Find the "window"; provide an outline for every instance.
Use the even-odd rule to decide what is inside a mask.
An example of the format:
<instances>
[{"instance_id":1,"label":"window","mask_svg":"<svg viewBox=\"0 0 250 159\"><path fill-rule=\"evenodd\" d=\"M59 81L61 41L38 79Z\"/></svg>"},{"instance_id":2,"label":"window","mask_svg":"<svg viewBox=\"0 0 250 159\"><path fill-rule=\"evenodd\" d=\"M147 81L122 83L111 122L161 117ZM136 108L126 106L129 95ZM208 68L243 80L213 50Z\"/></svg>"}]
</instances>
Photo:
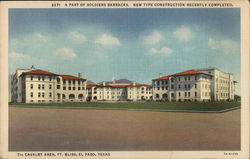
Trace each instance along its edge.
<instances>
[{"instance_id":1,"label":"window","mask_svg":"<svg viewBox=\"0 0 250 159\"><path fill-rule=\"evenodd\" d=\"M71 84L71 80L69 80L68 83Z\"/></svg>"},{"instance_id":2,"label":"window","mask_svg":"<svg viewBox=\"0 0 250 159\"><path fill-rule=\"evenodd\" d=\"M66 80L64 78L63 83L64 84L66 84Z\"/></svg>"},{"instance_id":3,"label":"window","mask_svg":"<svg viewBox=\"0 0 250 159\"><path fill-rule=\"evenodd\" d=\"M42 94L42 97L46 96L45 95L44 91Z\"/></svg>"},{"instance_id":4,"label":"window","mask_svg":"<svg viewBox=\"0 0 250 159\"><path fill-rule=\"evenodd\" d=\"M57 83L60 83L60 78L57 78Z\"/></svg>"},{"instance_id":5,"label":"window","mask_svg":"<svg viewBox=\"0 0 250 159\"><path fill-rule=\"evenodd\" d=\"M178 93L180 98L181 95L181 92Z\"/></svg>"},{"instance_id":6,"label":"window","mask_svg":"<svg viewBox=\"0 0 250 159\"><path fill-rule=\"evenodd\" d=\"M50 97L52 97L52 93L50 91L49 96Z\"/></svg>"},{"instance_id":7,"label":"window","mask_svg":"<svg viewBox=\"0 0 250 159\"><path fill-rule=\"evenodd\" d=\"M197 76L195 76L195 80L197 80Z\"/></svg>"},{"instance_id":8,"label":"window","mask_svg":"<svg viewBox=\"0 0 250 159\"><path fill-rule=\"evenodd\" d=\"M164 79L162 82L162 85L164 85Z\"/></svg>"},{"instance_id":9,"label":"window","mask_svg":"<svg viewBox=\"0 0 250 159\"><path fill-rule=\"evenodd\" d=\"M171 82L174 82L174 78L171 78Z\"/></svg>"},{"instance_id":10,"label":"window","mask_svg":"<svg viewBox=\"0 0 250 159\"><path fill-rule=\"evenodd\" d=\"M83 88L82 86L82 90L85 90L84 86Z\"/></svg>"},{"instance_id":11,"label":"window","mask_svg":"<svg viewBox=\"0 0 250 159\"><path fill-rule=\"evenodd\" d=\"M75 80L73 80L73 84L75 84Z\"/></svg>"},{"instance_id":12,"label":"window","mask_svg":"<svg viewBox=\"0 0 250 159\"><path fill-rule=\"evenodd\" d=\"M44 87L44 83L42 86L42 89L44 89L45 85Z\"/></svg>"},{"instance_id":13,"label":"window","mask_svg":"<svg viewBox=\"0 0 250 159\"><path fill-rule=\"evenodd\" d=\"M39 91L38 93L38 97L41 97L41 93Z\"/></svg>"},{"instance_id":14,"label":"window","mask_svg":"<svg viewBox=\"0 0 250 159\"><path fill-rule=\"evenodd\" d=\"M52 85L50 83L49 88L50 89L52 89Z\"/></svg>"},{"instance_id":15,"label":"window","mask_svg":"<svg viewBox=\"0 0 250 159\"><path fill-rule=\"evenodd\" d=\"M174 89L174 85L171 85L171 89Z\"/></svg>"},{"instance_id":16,"label":"window","mask_svg":"<svg viewBox=\"0 0 250 159\"><path fill-rule=\"evenodd\" d=\"M188 96L190 96L190 92L188 92Z\"/></svg>"},{"instance_id":17,"label":"window","mask_svg":"<svg viewBox=\"0 0 250 159\"><path fill-rule=\"evenodd\" d=\"M181 87L180 83L178 86L179 90Z\"/></svg>"},{"instance_id":18,"label":"window","mask_svg":"<svg viewBox=\"0 0 250 159\"><path fill-rule=\"evenodd\" d=\"M60 89L60 85L57 85L57 89Z\"/></svg>"},{"instance_id":19,"label":"window","mask_svg":"<svg viewBox=\"0 0 250 159\"><path fill-rule=\"evenodd\" d=\"M73 90L75 90L75 87L73 87Z\"/></svg>"},{"instance_id":20,"label":"window","mask_svg":"<svg viewBox=\"0 0 250 159\"><path fill-rule=\"evenodd\" d=\"M42 78L43 82L45 78L44 77L43 75Z\"/></svg>"},{"instance_id":21,"label":"window","mask_svg":"<svg viewBox=\"0 0 250 159\"><path fill-rule=\"evenodd\" d=\"M185 75L185 80L186 82L187 78Z\"/></svg>"},{"instance_id":22,"label":"window","mask_svg":"<svg viewBox=\"0 0 250 159\"><path fill-rule=\"evenodd\" d=\"M179 82L181 80L179 76L178 78Z\"/></svg>"},{"instance_id":23,"label":"window","mask_svg":"<svg viewBox=\"0 0 250 159\"><path fill-rule=\"evenodd\" d=\"M157 90L160 90L160 87L157 87Z\"/></svg>"},{"instance_id":24,"label":"window","mask_svg":"<svg viewBox=\"0 0 250 159\"><path fill-rule=\"evenodd\" d=\"M185 98L187 96L187 92L185 92Z\"/></svg>"},{"instance_id":25,"label":"window","mask_svg":"<svg viewBox=\"0 0 250 159\"><path fill-rule=\"evenodd\" d=\"M160 83L160 81L157 81L157 85L161 84Z\"/></svg>"},{"instance_id":26,"label":"window","mask_svg":"<svg viewBox=\"0 0 250 159\"><path fill-rule=\"evenodd\" d=\"M195 92L195 96L197 96L197 92Z\"/></svg>"},{"instance_id":27,"label":"window","mask_svg":"<svg viewBox=\"0 0 250 159\"><path fill-rule=\"evenodd\" d=\"M51 79L53 78L49 77L49 81L53 80Z\"/></svg>"},{"instance_id":28,"label":"window","mask_svg":"<svg viewBox=\"0 0 250 159\"><path fill-rule=\"evenodd\" d=\"M31 76L31 80L33 80L33 76Z\"/></svg>"},{"instance_id":29,"label":"window","mask_svg":"<svg viewBox=\"0 0 250 159\"><path fill-rule=\"evenodd\" d=\"M80 81L78 81L79 86L80 85Z\"/></svg>"},{"instance_id":30,"label":"window","mask_svg":"<svg viewBox=\"0 0 250 159\"><path fill-rule=\"evenodd\" d=\"M66 87L64 85L63 90L66 90Z\"/></svg>"},{"instance_id":31,"label":"window","mask_svg":"<svg viewBox=\"0 0 250 159\"><path fill-rule=\"evenodd\" d=\"M190 89L190 84L188 84L188 88Z\"/></svg>"},{"instance_id":32,"label":"window","mask_svg":"<svg viewBox=\"0 0 250 159\"><path fill-rule=\"evenodd\" d=\"M80 86L79 88L78 86L78 90L81 90Z\"/></svg>"},{"instance_id":33,"label":"window","mask_svg":"<svg viewBox=\"0 0 250 159\"><path fill-rule=\"evenodd\" d=\"M30 95L31 99L33 96L33 92L31 92Z\"/></svg>"},{"instance_id":34,"label":"window","mask_svg":"<svg viewBox=\"0 0 250 159\"><path fill-rule=\"evenodd\" d=\"M190 76L188 76L188 80L190 80Z\"/></svg>"},{"instance_id":35,"label":"window","mask_svg":"<svg viewBox=\"0 0 250 159\"><path fill-rule=\"evenodd\" d=\"M195 88L197 88L197 84L195 84Z\"/></svg>"},{"instance_id":36,"label":"window","mask_svg":"<svg viewBox=\"0 0 250 159\"><path fill-rule=\"evenodd\" d=\"M185 83L185 88L186 90L187 86Z\"/></svg>"},{"instance_id":37,"label":"window","mask_svg":"<svg viewBox=\"0 0 250 159\"><path fill-rule=\"evenodd\" d=\"M39 82L41 77L39 76L38 76L38 77Z\"/></svg>"},{"instance_id":38,"label":"window","mask_svg":"<svg viewBox=\"0 0 250 159\"><path fill-rule=\"evenodd\" d=\"M164 90L164 87L162 87L162 90Z\"/></svg>"},{"instance_id":39,"label":"window","mask_svg":"<svg viewBox=\"0 0 250 159\"><path fill-rule=\"evenodd\" d=\"M30 89L33 89L33 84L31 84L30 87Z\"/></svg>"},{"instance_id":40,"label":"window","mask_svg":"<svg viewBox=\"0 0 250 159\"><path fill-rule=\"evenodd\" d=\"M39 83L38 85L38 89L41 89L41 85Z\"/></svg>"},{"instance_id":41,"label":"window","mask_svg":"<svg viewBox=\"0 0 250 159\"><path fill-rule=\"evenodd\" d=\"M68 90L71 90L71 87L68 87Z\"/></svg>"}]
</instances>

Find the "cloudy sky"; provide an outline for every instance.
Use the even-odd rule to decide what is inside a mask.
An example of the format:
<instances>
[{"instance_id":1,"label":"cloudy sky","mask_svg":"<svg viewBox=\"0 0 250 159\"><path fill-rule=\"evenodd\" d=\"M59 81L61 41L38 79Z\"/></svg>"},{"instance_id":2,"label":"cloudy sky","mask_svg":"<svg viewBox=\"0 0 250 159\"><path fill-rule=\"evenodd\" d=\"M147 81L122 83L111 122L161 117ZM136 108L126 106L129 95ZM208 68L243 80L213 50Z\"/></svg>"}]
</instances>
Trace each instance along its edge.
<instances>
[{"instance_id":1,"label":"cloudy sky","mask_svg":"<svg viewBox=\"0 0 250 159\"><path fill-rule=\"evenodd\" d=\"M84 78L97 82L114 78L126 78L140 82L147 83L151 83L151 79L158 77L159 73L168 74L184 71L190 69L197 69L211 66L234 74L237 81L240 81L240 9L216 9L211 9L9 9L9 73L13 73L16 68L29 68L32 64L37 68L51 71L56 73L76 75L80 71Z\"/></svg>"}]
</instances>

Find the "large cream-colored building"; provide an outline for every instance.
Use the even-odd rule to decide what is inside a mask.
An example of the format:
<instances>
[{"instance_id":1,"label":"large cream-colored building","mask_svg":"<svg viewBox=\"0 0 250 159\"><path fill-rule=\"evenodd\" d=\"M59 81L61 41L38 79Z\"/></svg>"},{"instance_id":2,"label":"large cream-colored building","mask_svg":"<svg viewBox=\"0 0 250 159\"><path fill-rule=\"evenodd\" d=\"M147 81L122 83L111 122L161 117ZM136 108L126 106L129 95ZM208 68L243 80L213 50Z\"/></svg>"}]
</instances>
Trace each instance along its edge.
<instances>
[{"instance_id":1,"label":"large cream-colored building","mask_svg":"<svg viewBox=\"0 0 250 159\"><path fill-rule=\"evenodd\" d=\"M153 96L152 87L151 85L143 84L139 84L135 82L128 81L128 80L125 82L121 82L121 80L114 80L111 82L104 82L97 84L91 84L87 85L88 99L88 100L101 101L123 101L128 100L126 101L132 100L130 101L148 100L152 100Z\"/></svg>"},{"instance_id":2,"label":"large cream-colored building","mask_svg":"<svg viewBox=\"0 0 250 159\"><path fill-rule=\"evenodd\" d=\"M127 80L124 82L118 80L114 80L111 82L104 82L97 84L87 84L87 81L79 75L78 77L69 75L65 75L57 74L50 72L42 70L34 69L17 69L15 74L11 78L11 96L12 102L23 103L39 103L62 102L73 102L96 101L124 101L129 100L133 101L140 100L148 100L152 99L152 86L144 84L140 84Z\"/></svg>"},{"instance_id":3,"label":"large cream-colored building","mask_svg":"<svg viewBox=\"0 0 250 159\"><path fill-rule=\"evenodd\" d=\"M232 74L225 73L215 68L206 68L208 69L190 70L170 75L157 78L152 80L153 84L153 100L177 101L209 101L214 100L218 101L225 100L233 100L235 92L235 82Z\"/></svg>"},{"instance_id":4,"label":"large cream-colored building","mask_svg":"<svg viewBox=\"0 0 250 159\"><path fill-rule=\"evenodd\" d=\"M86 85L85 83L86 79L79 77L68 75L61 75L52 73L47 71L34 69L17 69L11 81L11 96L12 102L33 103L37 103L60 102L78 102L86 100Z\"/></svg>"}]
</instances>

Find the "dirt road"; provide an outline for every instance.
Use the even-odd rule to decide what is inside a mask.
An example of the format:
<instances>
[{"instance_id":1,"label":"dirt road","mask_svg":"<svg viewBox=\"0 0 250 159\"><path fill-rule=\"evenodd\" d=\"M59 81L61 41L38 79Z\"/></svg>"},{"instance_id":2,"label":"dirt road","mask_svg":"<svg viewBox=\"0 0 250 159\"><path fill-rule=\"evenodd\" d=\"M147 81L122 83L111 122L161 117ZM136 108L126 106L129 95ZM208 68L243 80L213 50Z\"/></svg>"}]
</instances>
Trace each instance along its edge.
<instances>
[{"instance_id":1,"label":"dirt road","mask_svg":"<svg viewBox=\"0 0 250 159\"><path fill-rule=\"evenodd\" d=\"M102 110L71 109L26 108L9 107L9 151L44 151L77 150L81 151L88 150L240 150L240 109L224 113L185 113L163 112L139 111Z\"/></svg>"}]
</instances>

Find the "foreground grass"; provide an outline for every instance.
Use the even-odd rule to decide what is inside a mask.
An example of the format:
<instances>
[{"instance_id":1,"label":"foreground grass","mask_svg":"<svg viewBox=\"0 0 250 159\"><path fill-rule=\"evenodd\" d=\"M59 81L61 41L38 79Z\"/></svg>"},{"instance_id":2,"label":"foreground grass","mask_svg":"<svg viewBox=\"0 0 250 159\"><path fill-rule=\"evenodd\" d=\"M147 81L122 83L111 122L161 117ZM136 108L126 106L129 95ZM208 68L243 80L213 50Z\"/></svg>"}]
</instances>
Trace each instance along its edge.
<instances>
[{"instance_id":1,"label":"foreground grass","mask_svg":"<svg viewBox=\"0 0 250 159\"><path fill-rule=\"evenodd\" d=\"M125 109L142 109L163 110L185 110L206 111L219 111L223 110L240 106L240 102L113 102L115 103L107 102L85 102L83 103L54 103L26 104L20 103L10 104L10 106L23 107L52 107L56 107L56 108L60 107L85 108L102 108Z\"/></svg>"}]
</instances>

